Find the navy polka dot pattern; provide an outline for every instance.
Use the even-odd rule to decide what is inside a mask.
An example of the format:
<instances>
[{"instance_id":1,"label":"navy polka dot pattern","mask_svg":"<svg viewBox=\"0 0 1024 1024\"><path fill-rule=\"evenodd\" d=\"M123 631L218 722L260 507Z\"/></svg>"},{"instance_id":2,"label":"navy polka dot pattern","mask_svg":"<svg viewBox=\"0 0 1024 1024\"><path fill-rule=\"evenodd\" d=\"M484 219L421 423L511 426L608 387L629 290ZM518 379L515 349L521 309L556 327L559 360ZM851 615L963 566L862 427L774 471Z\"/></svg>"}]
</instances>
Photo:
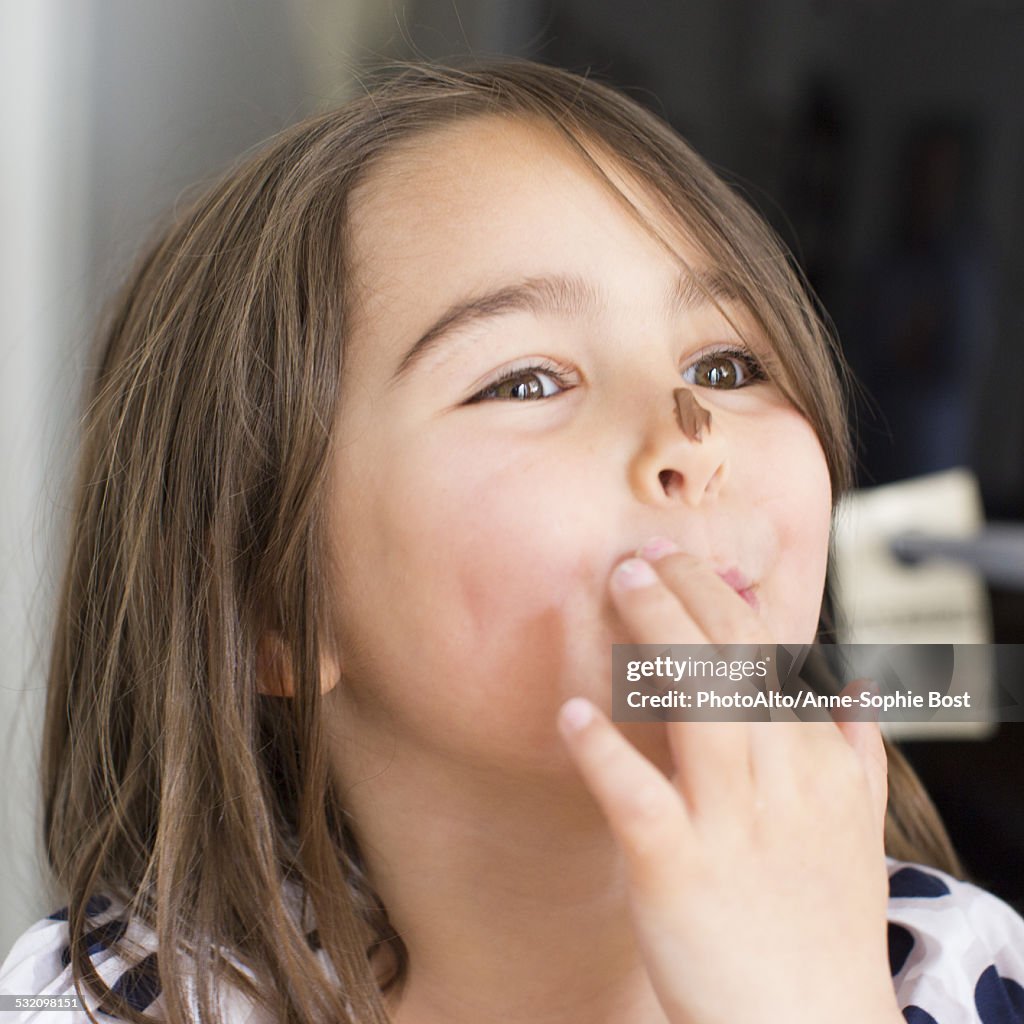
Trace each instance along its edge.
<instances>
[{"instance_id":1,"label":"navy polka dot pattern","mask_svg":"<svg viewBox=\"0 0 1024 1024\"><path fill-rule=\"evenodd\" d=\"M91 957L107 949L110 945L123 937L127 926L125 921L118 919L114 919L103 924L84 934L84 942L87 948L87 953ZM69 966L71 959L70 945L65 945L61 951L61 961L63 968Z\"/></svg>"},{"instance_id":2,"label":"navy polka dot pattern","mask_svg":"<svg viewBox=\"0 0 1024 1024\"><path fill-rule=\"evenodd\" d=\"M934 1017L919 1007L913 1005L903 1008L903 1016L907 1024L938 1024Z\"/></svg>"},{"instance_id":3,"label":"navy polka dot pattern","mask_svg":"<svg viewBox=\"0 0 1024 1024\"><path fill-rule=\"evenodd\" d=\"M161 989L157 967L157 954L153 953L123 973L112 987L112 991L125 999L132 1008L139 1011L145 1011L159 994ZM111 1009L105 1008L101 1005L101 1011L111 1016L117 1016Z\"/></svg>"},{"instance_id":4,"label":"navy polka dot pattern","mask_svg":"<svg viewBox=\"0 0 1024 1024\"><path fill-rule=\"evenodd\" d=\"M907 1024L944 1024L963 1021L975 1024L1024 1024L1024 922L1015 911L992 895L934 869L890 860L889 955L897 998Z\"/></svg>"},{"instance_id":5,"label":"navy polka dot pattern","mask_svg":"<svg viewBox=\"0 0 1024 1024\"><path fill-rule=\"evenodd\" d=\"M891 899L904 898L936 898L949 895L950 890L938 876L913 867L901 868L889 878L889 893Z\"/></svg>"},{"instance_id":6,"label":"navy polka dot pattern","mask_svg":"<svg viewBox=\"0 0 1024 1024\"><path fill-rule=\"evenodd\" d=\"M109 898L103 895L94 895L86 903L85 913L87 917L94 917L99 916L109 909L111 902ZM51 915L48 919L52 920L67 921L69 917L69 907L65 906Z\"/></svg>"},{"instance_id":7,"label":"navy polka dot pattern","mask_svg":"<svg viewBox=\"0 0 1024 1024\"><path fill-rule=\"evenodd\" d=\"M888 926L888 949L890 972L894 978L903 968L914 946L914 937L909 930L900 925L890 922Z\"/></svg>"},{"instance_id":8,"label":"navy polka dot pattern","mask_svg":"<svg viewBox=\"0 0 1024 1024\"><path fill-rule=\"evenodd\" d=\"M982 972L975 988L974 999L979 1019L984 1024L1024 1024L1024 987L1013 979L1001 977L995 965L991 965Z\"/></svg>"},{"instance_id":9,"label":"navy polka dot pattern","mask_svg":"<svg viewBox=\"0 0 1024 1024\"><path fill-rule=\"evenodd\" d=\"M1024 1024L1024 921L1013 909L992 895L932 868L889 859L888 956L895 998L906 1024ZM162 1005L155 936L136 921L126 926L123 907L105 896L95 895L88 901L85 940L93 965L105 982L131 1006L162 1021ZM32 926L15 944L0 968L0 992L76 995L69 959L66 907ZM222 994L222 1019L233 1024L274 1024L246 995L234 989ZM330 977L332 973L313 920L304 920L296 908L296 919ZM50 1012L44 1024L81 1024L82 1012ZM139 962L125 962L120 951L110 948L120 937L131 941L127 948L139 948ZM31 1024L24 1014L8 1014L2 1024ZM192 999L196 996L188 976L183 979ZM117 1024L119 1018L109 1013L103 1019ZM107 1012L87 998L90 1008Z\"/></svg>"}]
</instances>

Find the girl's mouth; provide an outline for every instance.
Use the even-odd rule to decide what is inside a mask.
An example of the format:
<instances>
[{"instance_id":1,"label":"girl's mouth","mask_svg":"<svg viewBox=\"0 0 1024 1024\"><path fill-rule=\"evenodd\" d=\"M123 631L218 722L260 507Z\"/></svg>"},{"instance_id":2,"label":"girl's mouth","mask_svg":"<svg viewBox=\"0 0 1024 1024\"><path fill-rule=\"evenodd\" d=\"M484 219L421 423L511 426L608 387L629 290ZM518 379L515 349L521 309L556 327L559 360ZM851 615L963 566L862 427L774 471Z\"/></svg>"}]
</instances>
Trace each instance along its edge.
<instances>
[{"instance_id":1,"label":"girl's mouth","mask_svg":"<svg viewBox=\"0 0 1024 1024\"><path fill-rule=\"evenodd\" d=\"M760 611L760 604L757 594L757 585L753 583L742 573L737 569L731 568L725 571L716 571L720 578L729 585L756 611Z\"/></svg>"}]
</instances>

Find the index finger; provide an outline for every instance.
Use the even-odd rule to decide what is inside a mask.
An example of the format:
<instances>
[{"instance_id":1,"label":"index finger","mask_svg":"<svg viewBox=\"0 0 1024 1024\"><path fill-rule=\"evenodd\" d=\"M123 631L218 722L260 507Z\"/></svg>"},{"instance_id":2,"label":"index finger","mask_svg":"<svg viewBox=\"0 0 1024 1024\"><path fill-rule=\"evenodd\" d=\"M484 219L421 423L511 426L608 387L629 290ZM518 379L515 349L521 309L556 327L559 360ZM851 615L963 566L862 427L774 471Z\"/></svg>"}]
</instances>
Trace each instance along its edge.
<instances>
[{"instance_id":1,"label":"index finger","mask_svg":"<svg viewBox=\"0 0 1024 1024\"><path fill-rule=\"evenodd\" d=\"M633 639L640 644L673 644L770 643L768 632L748 604L706 564L691 556L676 552L660 557L653 566L641 559L630 559L622 564L623 576L613 575L612 587L618 610ZM696 817L730 816L734 807L751 793L753 776L748 723L737 721L709 722L666 722L668 740L677 772L677 783Z\"/></svg>"},{"instance_id":2,"label":"index finger","mask_svg":"<svg viewBox=\"0 0 1024 1024\"><path fill-rule=\"evenodd\" d=\"M563 704L558 717L558 727L575 762L626 857L628 870L638 895L657 900L678 872L680 854L693 846L694 836L688 810L681 796L662 772L630 744L594 704L582 697L574 697Z\"/></svg>"}]
</instances>

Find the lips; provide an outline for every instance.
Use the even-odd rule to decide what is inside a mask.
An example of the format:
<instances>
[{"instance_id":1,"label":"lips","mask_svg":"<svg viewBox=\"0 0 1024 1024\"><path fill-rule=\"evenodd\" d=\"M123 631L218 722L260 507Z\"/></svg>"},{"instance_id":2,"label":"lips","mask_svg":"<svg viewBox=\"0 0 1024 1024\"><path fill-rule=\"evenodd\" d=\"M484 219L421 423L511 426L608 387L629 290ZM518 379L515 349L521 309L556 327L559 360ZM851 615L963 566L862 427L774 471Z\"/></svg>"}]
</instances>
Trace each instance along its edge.
<instances>
[{"instance_id":1,"label":"lips","mask_svg":"<svg viewBox=\"0 0 1024 1024\"><path fill-rule=\"evenodd\" d=\"M720 578L730 586L756 611L761 607L757 594L757 587L748 577L734 567L724 571L715 570Z\"/></svg>"},{"instance_id":2,"label":"lips","mask_svg":"<svg viewBox=\"0 0 1024 1024\"><path fill-rule=\"evenodd\" d=\"M749 589L753 586L753 582L736 568L731 568L727 570L716 570L716 573L729 585L739 592Z\"/></svg>"},{"instance_id":3,"label":"lips","mask_svg":"<svg viewBox=\"0 0 1024 1024\"><path fill-rule=\"evenodd\" d=\"M714 569L717 575L748 603L755 611L759 611L758 584L734 565L726 569ZM686 550L681 548L668 538L654 537L636 550L636 556L660 557L673 551Z\"/></svg>"}]
</instances>

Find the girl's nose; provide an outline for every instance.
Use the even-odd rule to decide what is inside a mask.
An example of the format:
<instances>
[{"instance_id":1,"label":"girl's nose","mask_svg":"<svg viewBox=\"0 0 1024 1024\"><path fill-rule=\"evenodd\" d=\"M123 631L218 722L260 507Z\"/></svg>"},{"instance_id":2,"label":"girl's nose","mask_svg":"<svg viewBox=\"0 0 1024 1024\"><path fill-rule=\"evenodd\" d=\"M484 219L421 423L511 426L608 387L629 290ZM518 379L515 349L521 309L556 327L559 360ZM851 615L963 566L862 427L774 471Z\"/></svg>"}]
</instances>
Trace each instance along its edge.
<instances>
[{"instance_id":1,"label":"girl's nose","mask_svg":"<svg viewBox=\"0 0 1024 1024\"><path fill-rule=\"evenodd\" d=\"M716 427L709 409L701 403L690 388L675 388L658 406L647 427L646 433L631 466L632 486L642 500L651 503L682 500L693 508L717 495L727 476L726 442L720 424Z\"/></svg>"}]
</instances>

